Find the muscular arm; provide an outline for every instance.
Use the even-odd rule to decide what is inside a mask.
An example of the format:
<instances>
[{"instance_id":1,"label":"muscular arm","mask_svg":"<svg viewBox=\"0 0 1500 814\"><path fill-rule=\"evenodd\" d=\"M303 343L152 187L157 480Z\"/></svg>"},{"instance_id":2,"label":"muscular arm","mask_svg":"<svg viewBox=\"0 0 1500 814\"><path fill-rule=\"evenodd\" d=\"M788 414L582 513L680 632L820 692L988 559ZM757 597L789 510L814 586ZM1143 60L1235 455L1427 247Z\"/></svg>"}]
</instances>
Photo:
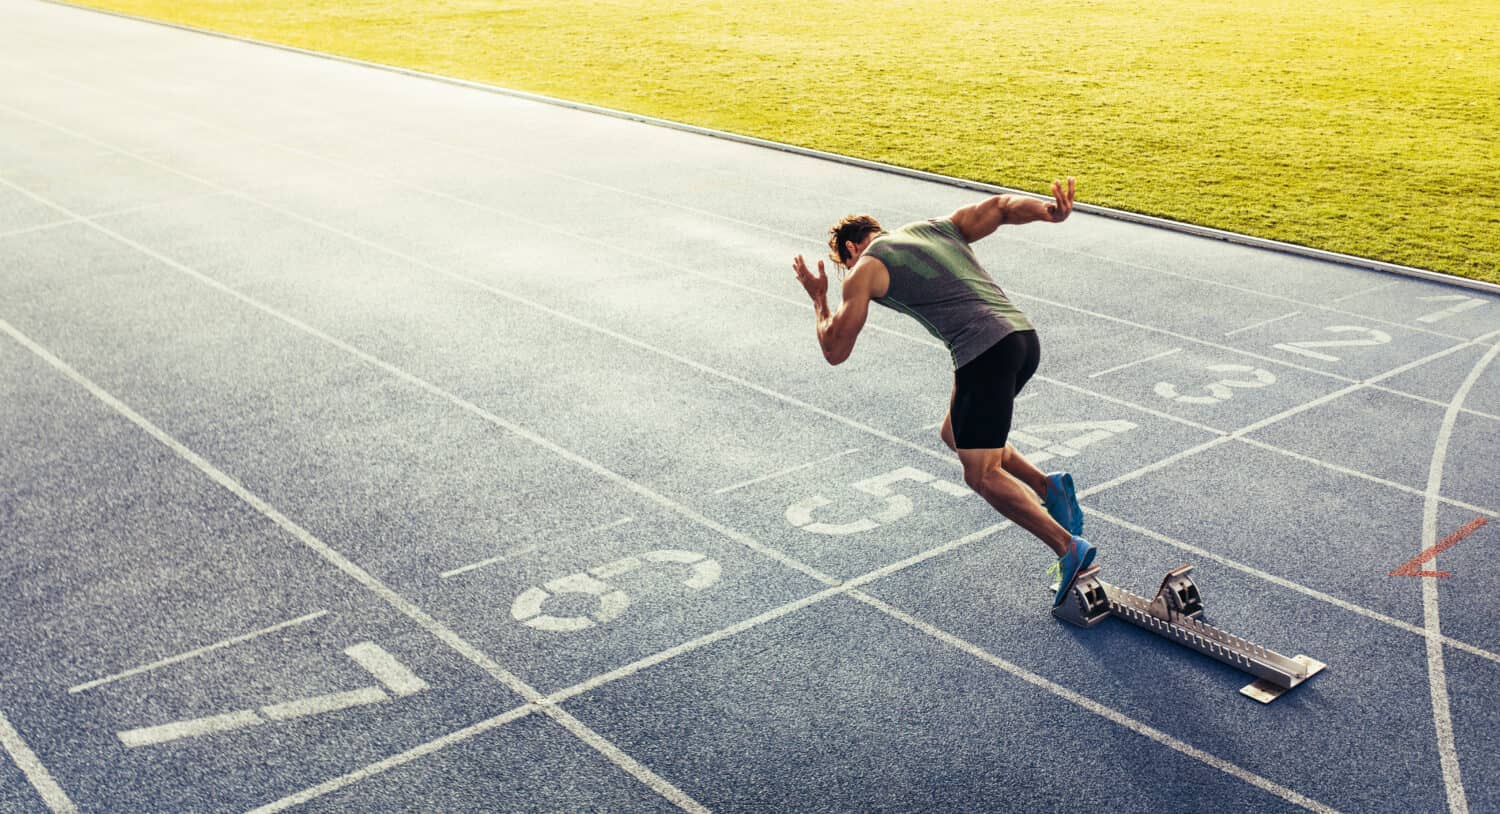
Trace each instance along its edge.
<instances>
[{"instance_id":1,"label":"muscular arm","mask_svg":"<svg viewBox=\"0 0 1500 814\"><path fill-rule=\"evenodd\" d=\"M1036 221L1063 222L1072 210L1075 184L1073 178L1069 178L1065 190L1059 182L1052 183L1053 200L1049 201L1014 195L997 195L980 202L962 207L949 217L966 240L971 243L992 234L1000 225L1018 225Z\"/></svg>"},{"instance_id":2,"label":"muscular arm","mask_svg":"<svg viewBox=\"0 0 1500 814\"><path fill-rule=\"evenodd\" d=\"M811 274L799 256L794 264L798 277L813 300L818 340L825 359L832 365L839 365L850 356L859 333L865 324L871 299L883 294L888 285L888 272L883 263L871 257L861 258L850 271L843 283L841 304L836 311L830 308L826 295L827 279L820 261L817 275Z\"/></svg>"}]
</instances>

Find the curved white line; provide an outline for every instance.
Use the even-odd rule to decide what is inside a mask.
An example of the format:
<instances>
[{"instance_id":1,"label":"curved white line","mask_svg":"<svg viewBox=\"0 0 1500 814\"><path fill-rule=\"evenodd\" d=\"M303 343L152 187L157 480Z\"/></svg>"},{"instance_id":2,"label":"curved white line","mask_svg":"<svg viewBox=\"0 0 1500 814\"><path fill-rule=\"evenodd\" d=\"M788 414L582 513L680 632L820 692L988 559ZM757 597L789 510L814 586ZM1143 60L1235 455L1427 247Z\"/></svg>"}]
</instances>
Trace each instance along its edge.
<instances>
[{"instance_id":1,"label":"curved white line","mask_svg":"<svg viewBox=\"0 0 1500 814\"><path fill-rule=\"evenodd\" d=\"M1424 624L1429 633L1426 639L1426 649L1433 715L1444 782L1447 793L1450 814L1467 814L1468 809L1453 732L1441 637L1438 588L1434 577L1424 577L1422 581ZM1437 536L1437 514L1443 471L1453 428L1463 402L1485 368L1500 352L1500 345L1495 345L1478 360L1448 405L1435 443L1430 465L1424 505L1422 551L1426 551L1435 544ZM1486 335L1482 340L1500 336L1500 330Z\"/></svg>"}]
</instances>

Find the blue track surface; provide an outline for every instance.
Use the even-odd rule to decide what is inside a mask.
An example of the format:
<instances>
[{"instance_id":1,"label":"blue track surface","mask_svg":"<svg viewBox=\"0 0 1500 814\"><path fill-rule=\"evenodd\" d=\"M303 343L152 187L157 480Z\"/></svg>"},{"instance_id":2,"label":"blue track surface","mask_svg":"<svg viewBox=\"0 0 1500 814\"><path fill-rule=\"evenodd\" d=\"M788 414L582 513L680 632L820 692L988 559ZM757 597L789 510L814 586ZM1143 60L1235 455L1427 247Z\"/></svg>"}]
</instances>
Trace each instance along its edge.
<instances>
[{"instance_id":1,"label":"blue track surface","mask_svg":"<svg viewBox=\"0 0 1500 814\"><path fill-rule=\"evenodd\" d=\"M1247 676L1118 621L1078 630L1049 614L1045 549L962 489L958 464L936 436L952 380L946 353L914 323L877 311L846 366L824 365L790 257L820 255L827 224L854 210L894 223L949 213L975 192L49 4L0 0L0 462L0 811L1294 811L1500 811L1500 593L1486 554L1500 539L1500 297L1077 214L1062 226L1007 227L975 248L1042 333L1043 366L1018 406L1016 444L1046 468L1073 471L1106 580L1149 594L1166 569L1191 561L1212 622L1270 647L1327 661L1328 670L1267 707L1239 695ZM1423 550L1467 527L1469 534L1420 568L1448 577L1389 576Z\"/></svg>"}]
</instances>

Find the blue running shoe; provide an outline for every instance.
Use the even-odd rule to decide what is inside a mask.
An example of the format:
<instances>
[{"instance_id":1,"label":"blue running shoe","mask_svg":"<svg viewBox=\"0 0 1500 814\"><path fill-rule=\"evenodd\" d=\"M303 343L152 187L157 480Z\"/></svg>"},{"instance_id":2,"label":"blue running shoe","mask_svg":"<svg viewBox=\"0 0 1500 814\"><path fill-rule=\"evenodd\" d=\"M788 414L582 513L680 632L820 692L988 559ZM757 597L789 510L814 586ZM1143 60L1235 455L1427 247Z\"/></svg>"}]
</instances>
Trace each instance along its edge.
<instances>
[{"instance_id":1,"label":"blue running shoe","mask_svg":"<svg viewBox=\"0 0 1500 814\"><path fill-rule=\"evenodd\" d=\"M1073 481L1070 474L1065 472L1057 472L1046 474L1046 492L1043 502L1050 516L1073 536L1082 535L1083 523L1083 514L1076 498Z\"/></svg>"},{"instance_id":2,"label":"blue running shoe","mask_svg":"<svg viewBox=\"0 0 1500 814\"><path fill-rule=\"evenodd\" d=\"M1082 537L1074 536L1072 550L1066 555L1060 558L1048 573L1058 574L1058 587L1054 602L1054 607L1061 604L1079 574L1093 564L1097 550Z\"/></svg>"}]
</instances>

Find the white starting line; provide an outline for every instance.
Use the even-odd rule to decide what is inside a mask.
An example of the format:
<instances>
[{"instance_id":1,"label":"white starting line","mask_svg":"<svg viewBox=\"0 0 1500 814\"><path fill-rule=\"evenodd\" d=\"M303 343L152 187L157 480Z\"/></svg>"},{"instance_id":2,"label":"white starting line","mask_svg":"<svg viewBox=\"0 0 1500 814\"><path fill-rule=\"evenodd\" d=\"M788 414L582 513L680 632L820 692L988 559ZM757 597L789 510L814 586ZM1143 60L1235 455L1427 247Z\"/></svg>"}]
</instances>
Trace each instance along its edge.
<instances>
[{"instance_id":1,"label":"white starting line","mask_svg":"<svg viewBox=\"0 0 1500 814\"><path fill-rule=\"evenodd\" d=\"M184 661L236 644L241 643L275 632L312 621L326 615L329 611L321 610L309 614L255 631L192 650L145 665L74 686L67 691L71 694L75 694L126 678L141 674Z\"/></svg>"},{"instance_id":2,"label":"white starting line","mask_svg":"<svg viewBox=\"0 0 1500 814\"><path fill-rule=\"evenodd\" d=\"M439 578L446 580L476 570L516 559L537 552L541 547L542 543L536 543L492 557L440 573ZM627 516L603 525L587 529L572 536L578 538L618 527L633 522L635 518Z\"/></svg>"}]
</instances>

